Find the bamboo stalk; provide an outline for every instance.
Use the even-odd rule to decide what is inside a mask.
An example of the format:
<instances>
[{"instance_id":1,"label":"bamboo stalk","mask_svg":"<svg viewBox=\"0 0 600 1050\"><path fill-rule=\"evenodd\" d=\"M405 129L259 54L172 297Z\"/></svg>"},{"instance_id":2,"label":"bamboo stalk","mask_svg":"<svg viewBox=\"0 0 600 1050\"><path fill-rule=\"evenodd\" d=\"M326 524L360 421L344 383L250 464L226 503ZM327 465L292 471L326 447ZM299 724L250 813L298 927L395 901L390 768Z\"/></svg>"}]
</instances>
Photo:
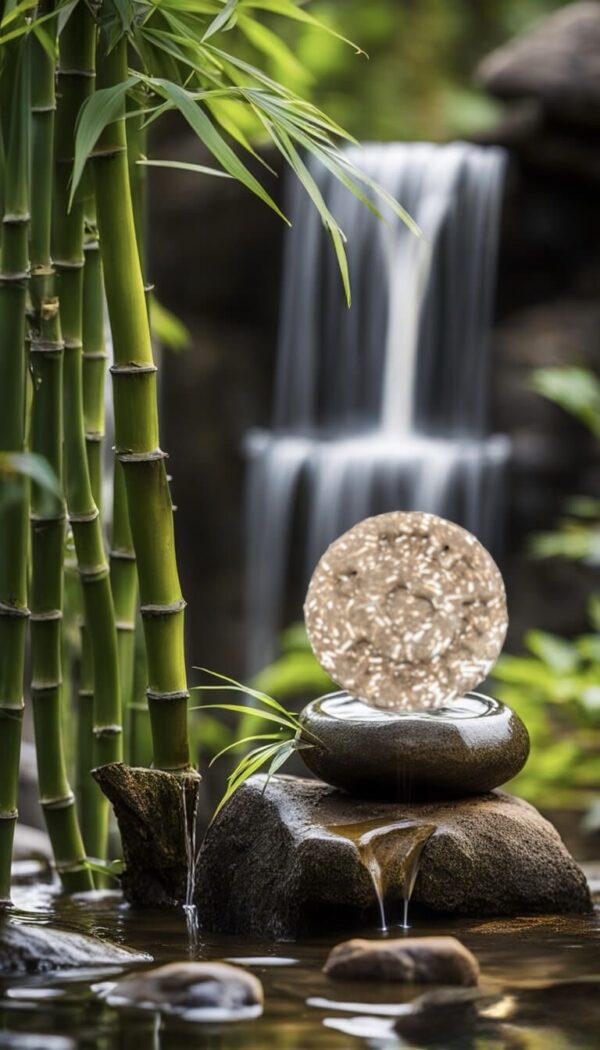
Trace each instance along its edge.
<instances>
[{"instance_id":1,"label":"bamboo stalk","mask_svg":"<svg viewBox=\"0 0 600 1050\"><path fill-rule=\"evenodd\" d=\"M63 499L50 497L33 484L31 504L31 596L32 696L40 797L58 871L65 889L72 892L93 888L93 880L85 861L85 851L78 823L74 796L68 780L63 742L61 709L62 675L63 562L65 535L65 509ZM32 41L32 213L30 246L32 319L30 333L30 365L32 377L31 450L47 458L60 482L62 478L63 372L63 348L53 266L51 260L52 166L56 101L54 84L55 64L38 40ZM55 39L56 20L50 19L50 38ZM40 14L52 9L50 5L41 4Z\"/></svg>"},{"instance_id":2,"label":"bamboo stalk","mask_svg":"<svg viewBox=\"0 0 600 1050\"><path fill-rule=\"evenodd\" d=\"M117 455L124 469L130 523L137 563L149 674L148 701L152 726L154 763L159 768L176 772L190 768L187 720L188 695L184 647L184 608L176 562L172 505L165 465L165 456L159 446L156 370L153 358L142 273L137 245L129 177L124 119L122 115L106 128L93 155L98 216L106 291L114 350L114 363L112 367ZM127 78L127 45L124 37L107 52L106 43L97 57L100 87L121 83Z\"/></svg>"},{"instance_id":3,"label":"bamboo stalk","mask_svg":"<svg viewBox=\"0 0 600 1050\"><path fill-rule=\"evenodd\" d=\"M25 320L28 273L29 187L29 41L23 38L8 45L2 75L2 99L12 98L12 105L3 108L3 129L7 146L6 156L0 275L0 447L3 452L22 453L25 447ZM23 675L28 612L27 603L27 533L28 489L23 477L0 478L0 523L2 538L0 546L0 907L10 903L10 882L12 847L17 816L17 792L23 705Z\"/></svg>"},{"instance_id":4,"label":"bamboo stalk","mask_svg":"<svg viewBox=\"0 0 600 1050\"><path fill-rule=\"evenodd\" d=\"M84 221L85 230L84 247L83 308L82 336L83 348L82 361L83 407L87 459L93 498L100 512L102 507L103 461L103 442L105 434L105 372L107 356L104 327L104 292L102 268L96 220L94 194L89 188L84 207L85 214Z\"/></svg>"},{"instance_id":5,"label":"bamboo stalk","mask_svg":"<svg viewBox=\"0 0 600 1050\"><path fill-rule=\"evenodd\" d=\"M86 453L82 385L84 201L80 193L69 209L69 181L73 163L75 121L81 106L94 84L95 24L84 0L79 0L63 28L60 39L55 165L55 204L54 243L55 266L59 277L61 319L65 349L64 377L65 421L64 425L67 506L74 539L84 599L85 618L92 652L94 683L94 762L98 765L120 760L122 751L120 689L118 671L118 655L114 608L98 508L94 502ZM108 827L108 802L98 793L98 816L92 841L91 830L86 830L86 845L95 857L105 856Z\"/></svg>"}]
</instances>

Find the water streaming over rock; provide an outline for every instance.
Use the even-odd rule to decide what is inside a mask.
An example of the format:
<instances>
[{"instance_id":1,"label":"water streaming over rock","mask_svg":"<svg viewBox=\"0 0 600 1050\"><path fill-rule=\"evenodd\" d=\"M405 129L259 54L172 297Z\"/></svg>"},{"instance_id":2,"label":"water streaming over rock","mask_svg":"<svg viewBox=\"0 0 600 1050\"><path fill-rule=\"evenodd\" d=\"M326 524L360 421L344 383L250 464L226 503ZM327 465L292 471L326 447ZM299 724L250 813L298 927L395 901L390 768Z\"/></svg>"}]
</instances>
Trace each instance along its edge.
<instances>
[{"instance_id":1,"label":"water streaming over rock","mask_svg":"<svg viewBox=\"0 0 600 1050\"><path fill-rule=\"evenodd\" d=\"M194 957L198 946L199 932L198 910L195 901L197 854L196 840L197 812L199 801L199 795L196 791L193 812L188 813L186 788L184 783L181 790L182 798L185 852L187 864L186 881L186 893L183 905L188 939L188 950L190 957Z\"/></svg>"},{"instance_id":2,"label":"water streaming over rock","mask_svg":"<svg viewBox=\"0 0 600 1050\"><path fill-rule=\"evenodd\" d=\"M492 316L504 159L502 150L457 144L385 144L352 149L352 159L398 199L420 225L425 238L417 238L387 208L380 222L325 170L312 170L326 201L346 234L354 304L347 310L333 252L310 201L295 181L289 187L288 213L293 221L285 252L275 398L272 430L250 432L247 441L248 670L256 670L275 656L277 634L283 623L291 562L300 563L304 584L329 542L367 515L404 508L434 512L463 524L489 546L496 546L502 511L502 477L507 455L506 439L487 433L489 335Z\"/></svg>"},{"instance_id":3,"label":"water streaming over rock","mask_svg":"<svg viewBox=\"0 0 600 1050\"><path fill-rule=\"evenodd\" d=\"M390 821L388 817L345 825L329 825L327 831L347 839L355 845L362 863L370 875L379 911L381 930L386 933L388 926L385 907L386 895L394 885L400 886L403 902L403 928L408 929L408 908L418 873L420 859L425 845L437 828L433 824L417 824L410 820Z\"/></svg>"}]
</instances>

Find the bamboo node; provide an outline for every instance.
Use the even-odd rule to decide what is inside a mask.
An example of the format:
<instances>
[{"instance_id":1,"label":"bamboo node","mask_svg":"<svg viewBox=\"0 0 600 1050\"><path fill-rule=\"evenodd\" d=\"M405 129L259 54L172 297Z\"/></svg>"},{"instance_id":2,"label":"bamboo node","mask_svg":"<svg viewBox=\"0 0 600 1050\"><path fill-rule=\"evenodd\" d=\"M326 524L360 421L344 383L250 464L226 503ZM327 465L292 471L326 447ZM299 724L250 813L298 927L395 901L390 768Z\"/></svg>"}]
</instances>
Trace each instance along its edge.
<instances>
[{"instance_id":1,"label":"bamboo node","mask_svg":"<svg viewBox=\"0 0 600 1050\"><path fill-rule=\"evenodd\" d=\"M53 693L61 687L63 683L62 677L52 682L44 681L39 681L34 678L31 682L31 689L32 693L40 694L43 693Z\"/></svg>"},{"instance_id":2,"label":"bamboo node","mask_svg":"<svg viewBox=\"0 0 600 1050\"><path fill-rule=\"evenodd\" d=\"M126 549L112 548L109 553L110 560L121 560L135 562L136 558L135 552Z\"/></svg>"},{"instance_id":3,"label":"bamboo node","mask_svg":"<svg viewBox=\"0 0 600 1050\"><path fill-rule=\"evenodd\" d=\"M93 689L85 688L80 688L78 691L78 697L81 699L93 699L94 695Z\"/></svg>"},{"instance_id":4,"label":"bamboo node","mask_svg":"<svg viewBox=\"0 0 600 1050\"><path fill-rule=\"evenodd\" d=\"M73 792L69 792L65 795L51 798L40 798L40 804L44 810L56 810L65 809L74 804L75 798Z\"/></svg>"},{"instance_id":5,"label":"bamboo node","mask_svg":"<svg viewBox=\"0 0 600 1050\"><path fill-rule=\"evenodd\" d=\"M86 860L84 859L71 862L55 862L55 866L58 874L75 874L86 870L88 867Z\"/></svg>"},{"instance_id":6,"label":"bamboo node","mask_svg":"<svg viewBox=\"0 0 600 1050\"><path fill-rule=\"evenodd\" d=\"M108 354L104 351L84 351L83 356L83 361L104 360L108 359Z\"/></svg>"},{"instance_id":7,"label":"bamboo node","mask_svg":"<svg viewBox=\"0 0 600 1050\"><path fill-rule=\"evenodd\" d=\"M102 442L105 436L104 431L85 431L85 438L86 442Z\"/></svg>"},{"instance_id":8,"label":"bamboo node","mask_svg":"<svg viewBox=\"0 0 600 1050\"><path fill-rule=\"evenodd\" d=\"M109 570L108 565L104 564L103 565L93 566L79 566L78 571L80 577L83 583L88 583L97 582L103 579L109 575Z\"/></svg>"},{"instance_id":9,"label":"bamboo node","mask_svg":"<svg viewBox=\"0 0 600 1050\"><path fill-rule=\"evenodd\" d=\"M15 807L15 809L9 810L4 811L0 810L0 820L13 821L18 819L18 811Z\"/></svg>"},{"instance_id":10,"label":"bamboo node","mask_svg":"<svg viewBox=\"0 0 600 1050\"><path fill-rule=\"evenodd\" d=\"M37 528L41 529L46 526L60 522L64 522L65 518L65 513L63 512L50 516L41 515L31 511L29 517L32 528Z\"/></svg>"},{"instance_id":11,"label":"bamboo node","mask_svg":"<svg viewBox=\"0 0 600 1050\"><path fill-rule=\"evenodd\" d=\"M64 348L64 341L51 341L32 338L29 347L30 353L48 353L59 354L63 352Z\"/></svg>"},{"instance_id":12,"label":"bamboo node","mask_svg":"<svg viewBox=\"0 0 600 1050\"><path fill-rule=\"evenodd\" d=\"M182 612L185 608L187 603L182 597L174 602L162 604L152 603L141 605L140 609L142 617L156 617L174 615Z\"/></svg>"},{"instance_id":13,"label":"bamboo node","mask_svg":"<svg viewBox=\"0 0 600 1050\"><path fill-rule=\"evenodd\" d=\"M15 703L4 703L0 704L0 717L22 719L25 705L22 697Z\"/></svg>"},{"instance_id":14,"label":"bamboo node","mask_svg":"<svg viewBox=\"0 0 600 1050\"><path fill-rule=\"evenodd\" d=\"M0 283L7 284L13 283L17 284L25 282L29 279L29 271L25 270L26 271L4 272L0 273Z\"/></svg>"},{"instance_id":15,"label":"bamboo node","mask_svg":"<svg viewBox=\"0 0 600 1050\"><path fill-rule=\"evenodd\" d=\"M32 623L39 622L62 620L63 616L62 609L54 609L52 610L36 612L31 611L30 618Z\"/></svg>"},{"instance_id":16,"label":"bamboo node","mask_svg":"<svg viewBox=\"0 0 600 1050\"><path fill-rule=\"evenodd\" d=\"M107 724L109 725L94 726L93 731L93 735L98 739L111 736L117 736L122 734L122 726L115 724Z\"/></svg>"},{"instance_id":17,"label":"bamboo node","mask_svg":"<svg viewBox=\"0 0 600 1050\"><path fill-rule=\"evenodd\" d=\"M99 514L98 508L94 507L93 511L76 513L70 512L69 515L69 522L72 524L81 524L93 522L98 518Z\"/></svg>"},{"instance_id":18,"label":"bamboo node","mask_svg":"<svg viewBox=\"0 0 600 1050\"><path fill-rule=\"evenodd\" d=\"M122 620L116 620L116 630L122 632L133 632L135 629L135 623L130 621Z\"/></svg>"},{"instance_id":19,"label":"bamboo node","mask_svg":"<svg viewBox=\"0 0 600 1050\"><path fill-rule=\"evenodd\" d=\"M13 225L15 226L28 224L31 220L31 216L29 212L24 212L20 213L5 213L2 219L3 225Z\"/></svg>"},{"instance_id":20,"label":"bamboo node","mask_svg":"<svg viewBox=\"0 0 600 1050\"><path fill-rule=\"evenodd\" d=\"M115 454L120 463L140 463L158 461L168 458L168 454L158 448L147 452L137 452L122 450L115 448Z\"/></svg>"},{"instance_id":21,"label":"bamboo node","mask_svg":"<svg viewBox=\"0 0 600 1050\"><path fill-rule=\"evenodd\" d=\"M151 689L147 689L146 694L148 701L177 701L189 699L190 694L187 689L177 691L165 692L159 692Z\"/></svg>"},{"instance_id":22,"label":"bamboo node","mask_svg":"<svg viewBox=\"0 0 600 1050\"><path fill-rule=\"evenodd\" d=\"M85 260L83 258L80 260L66 260L54 259L54 264L56 269L73 270L79 270L84 268L85 264Z\"/></svg>"},{"instance_id":23,"label":"bamboo node","mask_svg":"<svg viewBox=\"0 0 600 1050\"><path fill-rule=\"evenodd\" d=\"M19 618L28 618L30 615L30 610L26 607L14 605L0 601L0 616Z\"/></svg>"},{"instance_id":24,"label":"bamboo node","mask_svg":"<svg viewBox=\"0 0 600 1050\"><path fill-rule=\"evenodd\" d=\"M157 366L153 363L141 363L130 362L126 363L116 363L111 366L109 370L112 375L128 374L133 375L139 375L157 372Z\"/></svg>"}]
</instances>

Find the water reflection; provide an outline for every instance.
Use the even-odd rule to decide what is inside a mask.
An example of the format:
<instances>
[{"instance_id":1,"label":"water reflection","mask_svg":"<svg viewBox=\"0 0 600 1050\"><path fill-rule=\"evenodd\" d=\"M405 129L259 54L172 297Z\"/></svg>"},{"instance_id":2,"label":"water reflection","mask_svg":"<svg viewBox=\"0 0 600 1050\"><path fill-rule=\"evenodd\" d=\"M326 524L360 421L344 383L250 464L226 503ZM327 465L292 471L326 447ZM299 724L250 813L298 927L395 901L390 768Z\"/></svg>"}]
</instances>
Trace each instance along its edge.
<instances>
[{"instance_id":1,"label":"water reflection","mask_svg":"<svg viewBox=\"0 0 600 1050\"><path fill-rule=\"evenodd\" d=\"M453 1037L445 1024L442 1038L428 1027L430 1021L414 1001L436 992L421 987L332 982L320 972L333 940L322 938L284 946L202 935L196 953L198 958L227 960L250 967L263 983L265 991L264 1016L232 1025L199 1023L109 1005L92 990L103 975L49 975L0 981L0 1047L41 1050L131 1050L133 1045L145 1050L309 1050L383 1050L387 1047L415 1047L487 1050L597 1050L600 1027L600 924L597 918L541 917L491 921L449 919L430 921L414 916L413 935L453 934L478 956L482 967L481 998L472 1027ZM20 886L15 892L18 913L31 922L55 922L83 932L91 932L152 955L156 964L188 958L188 933L182 911L135 912L113 894L98 894L74 901L53 896L47 887L37 890ZM425 1026L410 1036L395 1034L394 1025L416 1013ZM358 936L378 936L374 929L351 931Z\"/></svg>"}]
</instances>

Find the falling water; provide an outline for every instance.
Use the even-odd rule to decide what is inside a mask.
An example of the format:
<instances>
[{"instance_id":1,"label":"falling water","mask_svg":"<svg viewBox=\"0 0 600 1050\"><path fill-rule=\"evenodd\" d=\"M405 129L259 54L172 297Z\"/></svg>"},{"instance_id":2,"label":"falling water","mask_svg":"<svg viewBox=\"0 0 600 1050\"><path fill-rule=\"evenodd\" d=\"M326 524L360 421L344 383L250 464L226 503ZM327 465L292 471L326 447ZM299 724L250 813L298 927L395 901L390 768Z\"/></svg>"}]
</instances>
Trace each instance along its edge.
<instances>
[{"instance_id":1,"label":"falling water","mask_svg":"<svg viewBox=\"0 0 600 1050\"><path fill-rule=\"evenodd\" d=\"M285 252L273 428L248 434L247 515L249 670L256 670L275 656L277 635L282 625L291 567L300 561L304 584L328 543L363 517L399 508L435 512L463 524L489 546L495 547L501 515L502 477L507 455L506 438L487 433L489 334L492 316L504 158L501 150L458 143L449 145L411 144L372 145L352 152L354 162L392 193L417 221L425 237L418 238L388 210L379 221L324 169L312 170L327 204L346 234L354 305L346 309L334 255L315 210L297 182L290 184L288 210L293 220Z\"/></svg>"},{"instance_id":2,"label":"falling water","mask_svg":"<svg viewBox=\"0 0 600 1050\"><path fill-rule=\"evenodd\" d=\"M378 907L382 933L388 930L385 908L385 896L394 884L400 885L403 901L403 928L408 929L408 908L418 873L421 856L427 842L436 829L435 825L419 824L407 819L392 821L382 818L364 822L345 825L328 825L327 830L352 842L357 849L361 862L370 876Z\"/></svg>"},{"instance_id":3,"label":"falling water","mask_svg":"<svg viewBox=\"0 0 600 1050\"><path fill-rule=\"evenodd\" d=\"M192 813L188 817L187 804L187 789L185 779L181 784L185 851L187 864L186 869L186 894L183 906L187 930L189 954L192 958L195 954L198 944L199 933L198 914L195 898L197 854L196 845L196 821L199 796L196 787L195 801Z\"/></svg>"}]
</instances>

